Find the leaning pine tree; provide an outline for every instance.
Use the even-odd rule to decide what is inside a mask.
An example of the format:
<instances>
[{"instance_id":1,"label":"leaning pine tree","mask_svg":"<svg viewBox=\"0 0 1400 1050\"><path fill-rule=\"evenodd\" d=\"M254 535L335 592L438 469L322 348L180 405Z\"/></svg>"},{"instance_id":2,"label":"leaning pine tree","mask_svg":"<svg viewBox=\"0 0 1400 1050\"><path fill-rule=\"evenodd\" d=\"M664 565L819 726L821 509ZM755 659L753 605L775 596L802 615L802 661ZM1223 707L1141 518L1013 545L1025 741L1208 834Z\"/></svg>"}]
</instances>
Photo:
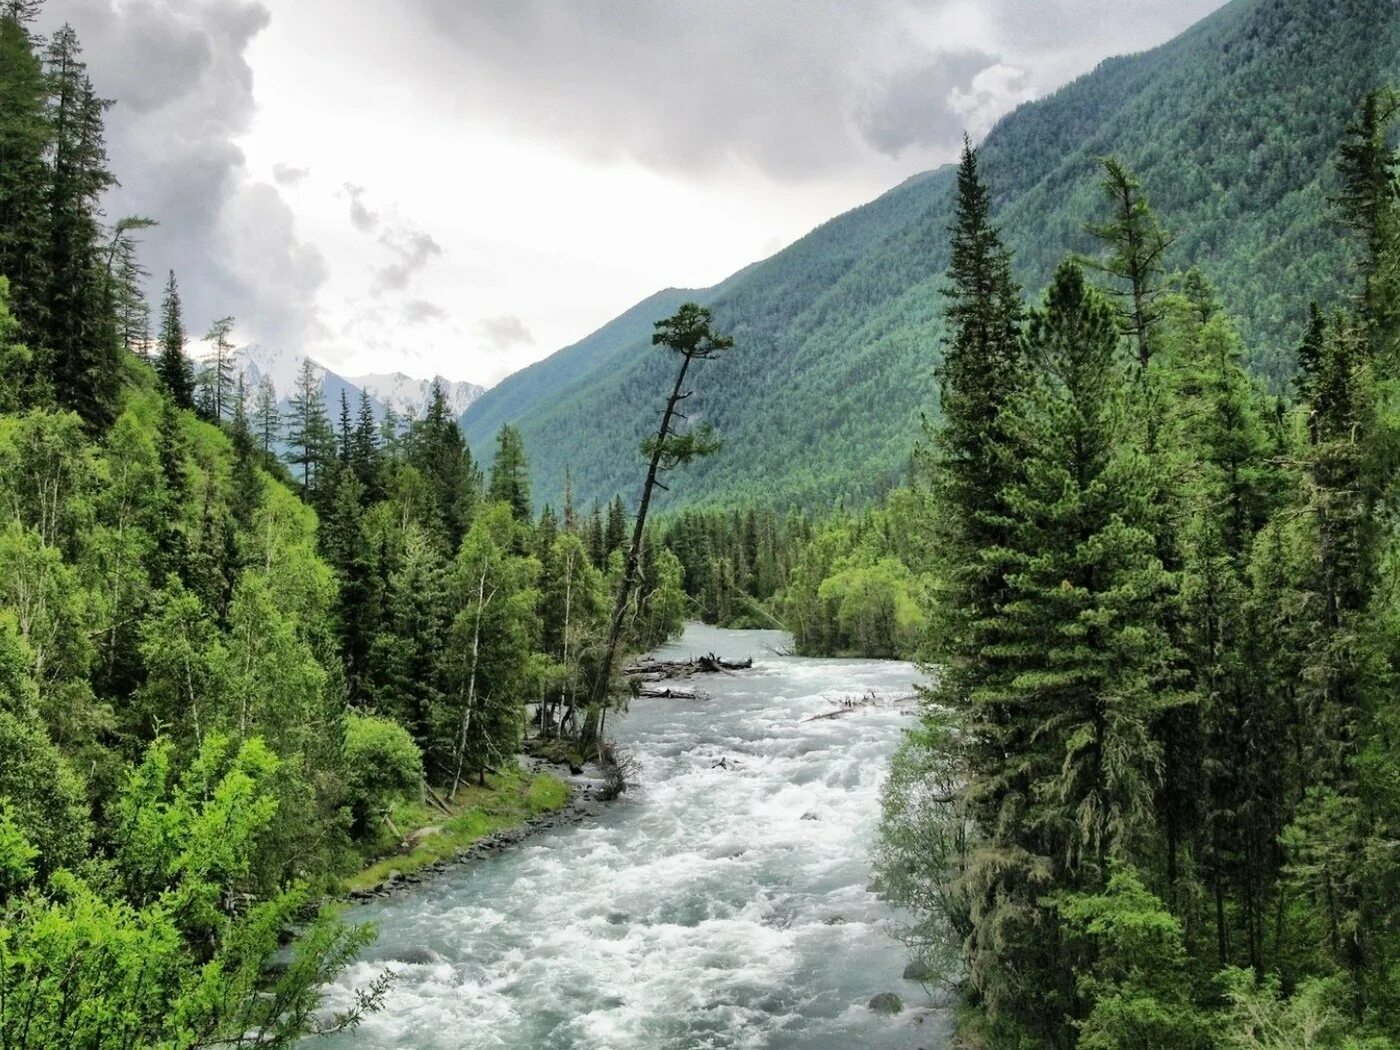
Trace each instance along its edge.
<instances>
[{"instance_id":1,"label":"leaning pine tree","mask_svg":"<svg viewBox=\"0 0 1400 1050\"><path fill-rule=\"evenodd\" d=\"M652 344L664 346L680 355L681 362L655 437L647 440L642 449L651 456L613 609L608 637L597 669L584 734L584 744L601 746L605 707L631 596L638 582L647 513L661 474L717 450L718 442L708 425L682 432L675 428L676 419L683 418L679 405L693 393L684 386L692 362L712 359L733 345L733 339L717 334L711 326L712 315L707 308L687 302L672 316L656 323Z\"/></svg>"}]
</instances>

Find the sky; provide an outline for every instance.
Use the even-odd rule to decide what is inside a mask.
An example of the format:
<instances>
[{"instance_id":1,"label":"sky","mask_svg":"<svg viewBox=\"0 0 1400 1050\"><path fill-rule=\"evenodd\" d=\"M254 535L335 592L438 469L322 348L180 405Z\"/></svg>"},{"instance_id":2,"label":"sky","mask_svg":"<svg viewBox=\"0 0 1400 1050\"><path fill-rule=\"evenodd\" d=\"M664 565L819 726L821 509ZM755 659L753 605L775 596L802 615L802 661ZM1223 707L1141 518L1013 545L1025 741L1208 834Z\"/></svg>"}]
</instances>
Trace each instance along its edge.
<instances>
[{"instance_id":1,"label":"sky","mask_svg":"<svg viewBox=\"0 0 1400 1050\"><path fill-rule=\"evenodd\" d=\"M914 174L954 159L964 130L977 139L1018 103L1047 94L1112 55L1155 47L1220 5L1223 0L48 0L43 24L73 23L99 94L116 100L107 120L109 158L120 183L105 203L109 219L137 213L158 220L141 247L155 287L176 270L189 327L198 336L216 316L235 315L239 339L308 355L344 375L392 371L488 384L582 337L663 286L706 287Z\"/></svg>"}]
</instances>

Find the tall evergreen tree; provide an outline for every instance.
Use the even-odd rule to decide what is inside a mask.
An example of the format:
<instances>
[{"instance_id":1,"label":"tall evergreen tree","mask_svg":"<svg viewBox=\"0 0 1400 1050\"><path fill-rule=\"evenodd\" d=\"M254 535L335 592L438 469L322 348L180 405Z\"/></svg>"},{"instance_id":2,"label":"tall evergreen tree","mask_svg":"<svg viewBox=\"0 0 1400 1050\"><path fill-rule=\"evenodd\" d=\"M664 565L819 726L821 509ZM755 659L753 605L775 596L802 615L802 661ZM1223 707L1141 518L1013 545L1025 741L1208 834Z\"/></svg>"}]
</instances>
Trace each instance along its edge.
<instances>
[{"instance_id":1,"label":"tall evergreen tree","mask_svg":"<svg viewBox=\"0 0 1400 1050\"><path fill-rule=\"evenodd\" d=\"M0 15L0 272L10 280L10 307L20 323L23 340L37 347L46 332L48 205L49 172L45 156L51 142L52 128L47 107L48 85L29 27L38 5L21 4L8 6Z\"/></svg>"},{"instance_id":2,"label":"tall evergreen tree","mask_svg":"<svg viewBox=\"0 0 1400 1050\"><path fill-rule=\"evenodd\" d=\"M185 336L179 292L174 270L169 272L161 306L161 320L158 340L157 373L176 407L193 409L194 405L194 382L191 365L185 354Z\"/></svg>"},{"instance_id":3,"label":"tall evergreen tree","mask_svg":"<svg viewBox=\"0 0 1400 1050\"><path fill-rule=\"evenodd\" d=\"M1089 232L1106 244L1106 258L1090 263L1119 283L1113 292L1122 302L1120 313L1122 332L1134 342L1140 366L1146 368L1154 350L1153 328L1162 318L1161 297L1164 291L1164 258L1172 240L1159 225L1139 181L1114 157L1103 159L1104 176L1101 185L1112 212L1107 222L1088 225Z\"/></svg>"},{"instance_id":4,"label":"tall evergreen tree","mask_svg":"<svg viewBox=\"0 0 1400 1050\"><path fill-rule=\"evenodd\" d=\"M329 488L333 472L331 468L334 457L334 438L324 405L321 376L313 362L308 358L303 360L290 403L286 439L289 449L288 460L297 471L303 493L313 505L321 506L331 495Z\"/></svg>"},{"instance_id":5,"label":"tall evergreen tree","mask_svg":"<svg viewBox=\"0 0 1400 1050\"><path fill-rule=\"evenodd\" d=\"M275 388L269 376L263 376L253 397L252 414L252 425L259 448L265 455L273 452L280 438L282 430L282 422Z\"/></svg>"},{"instance_id":6,"label":"tall evergreen tree","mask_svg":"<svg viewBox=\"0 0 1400 1050\"><path fill-rule=\"evenodd\" d=\"M529 466L525 454L523 442L518 430L509 424L503 424L497 435L497 452L491 468L488 492L490 500L507 503L517 521L530 521L533 515L530 492Z\"/></svg>"},{"instance_id":7,"label":"tall evergreen tree","mask_svg":"<svg viewBox=\"0 0 1400 1050\"><path fill-rule=\"evenodd\" d=\"M996 798L998 808L980 823L985 840L974 853L967 877L974 889L971 971L997 1014L1014 1018L1047 1046L1069 1045L1067 1019L1075 1015L1073 988L1066 988L1053 912L1036 887L1048 872L1055 886L1097 890L1106 885L1111 863L1138 863L1146 855L1161 757L1151 727L1173 697L1160 678L1172 658L1160 615L1169 588L1150 533L1143 459L1128 439L1122 412L1127 391L1113 309L1086 282L1078 265L1066 262L1057 273L1041 310L1032 313L1027 341L1033 381L1011 408L1008 423L1024 451L1023 476L1006 490L1012 529L1005 552L1009 595L996 614L1007 673L979 686L975 699L1001 715L964 727L1001 748L1001 768L976 767L966 788L972 797Z\"/></svg>"},{"instance_id":8,"label":"tall evergreen tree","mask_svg":"<svg viewBox=\"0 0 1400 1050\"><path fill-rule=\"evenodd\" d=\"M450 411L440 383L434 379L427 409L423 418L412 422L408 432L409 461L428 480L433 492L439 522L450 550L454 550L459 546L474 514L478 495L482 489L480 473L467 446L457 420Z\"/></svg>"},{"instance_id":9,"label":"tall evergreen tree","mask_svg":"<svg viewBox=\"0 0 1400 1050\"><path fill-rule=\"evenodd\" d=\"M118 393L117 332L100 256L100 203L103 192L115 182L108 168L103 136L103 115L110 103L97 97L80 56L81 50L72 27L64 25L51 37L44 57L50 86L49 121L53 129L48 203L47 286L44 302L45 319L38 345L47 360L56 398L95 427L105 427L115 416Z\"/></svg>"},{"instance_id":10,"label":"tall evergreen tree","mask_svg":"<svg viewBox=\"0 0 1400 1050\"><path fill-rule=\"evenodd\" d=\"M209 393L209 403L206 409L214 420L222 421L227 417L231 418L234 411L234 391L235 385L232 334L234 319L228 315L213 322L204 339L211 346L204 359Z\"/></svg>"}]
</instances>

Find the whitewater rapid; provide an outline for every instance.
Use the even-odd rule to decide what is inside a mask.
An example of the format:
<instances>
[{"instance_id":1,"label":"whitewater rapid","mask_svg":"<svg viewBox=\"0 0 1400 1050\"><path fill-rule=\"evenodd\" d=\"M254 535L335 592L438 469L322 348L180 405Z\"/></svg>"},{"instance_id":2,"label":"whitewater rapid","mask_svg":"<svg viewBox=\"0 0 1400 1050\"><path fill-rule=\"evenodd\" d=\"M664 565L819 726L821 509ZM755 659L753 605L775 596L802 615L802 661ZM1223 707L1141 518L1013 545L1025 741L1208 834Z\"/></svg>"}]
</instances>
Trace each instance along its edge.
<instances>
[{"instance_id":1,"label":"whitewater rapid","mask_svg":"<svg viewBox=\"0 0 1400 1050\"><path fill-rule=\"evenodd\" d=\"M873 707L832 719L806 720L833 709L838 699L872 690L887 698L909 695L919 673L909 664L886 661L808 659L777 655L788 639L776 631L726 631L693 624L658 656L674 659L713 651L727 658L754 657L753 672L695 679L709 701L638 700L614 724L616 736L640 762L640 783L593 821L543 832L509 853L456 868L393 899L352 909L348 918L377 924L379 940L331 991L330 1007L389 966L399 974L383 1008L356 1031L307 1045L331 1047L687 1050L694 1048L930 1048L947 1044L948 1020L917 983L901 979L907 956L890 931L901 918L871 890L870 856L887 762L910 718L894 706ZM885 990L900 994L906 1008L895 1016L871 1012L866 1003Z\"/></svg>"}]
</instances>

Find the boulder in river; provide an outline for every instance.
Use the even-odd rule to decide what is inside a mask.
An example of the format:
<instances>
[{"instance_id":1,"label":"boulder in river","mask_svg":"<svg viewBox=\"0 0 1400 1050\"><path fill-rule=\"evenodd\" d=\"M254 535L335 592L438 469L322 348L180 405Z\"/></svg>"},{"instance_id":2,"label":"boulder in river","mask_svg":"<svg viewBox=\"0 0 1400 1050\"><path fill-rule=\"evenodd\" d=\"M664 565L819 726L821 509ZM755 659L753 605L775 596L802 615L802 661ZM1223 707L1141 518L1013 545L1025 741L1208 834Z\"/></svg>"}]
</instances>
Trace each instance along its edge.
<instances>
[{"instance_id":1,"label":"boulder in river","mask_svg":"<svg viewBox=\"0 0 1400 1050\"><path fill-rule=\"evenodd\" d=\"M816 821L819 819L819 815L814 811L807 811L801 815L801 821Z\"/></svg>"},{"instance_id":2,"label":"boulder in river","mask_svg":"<svg viewBox=\"0 0 1400 1050\"><path fill-rule=\"evenodd\" d=\"M441 954L430 948L422 947L408 949L394 956L392 961L409 965L436 965L448 961Z\"/></svg>"},{"instance_id":3,"label":"boulder in river","mask_svg":"<svg viewBox=\"0 0 1400 1050\"><path fill-rule=\"evenodd\" d=\"M907 980L926 981L934 975L927 963L921 960L916 959L909 962L904 969L903 978Z\"/></svg>"},{"instance_id":4,"label":"boulder in river","mask_svg":"<svg viewBox=\"0 0 1400 1050\"><path fill-rule=\"evenodd\" d=\"M872 997L867 1004L868 1009L873 1012L887 1014L897 1014L904 1008L901 998L893 992L882 992Z\"/></svg>"}]
</instances>

